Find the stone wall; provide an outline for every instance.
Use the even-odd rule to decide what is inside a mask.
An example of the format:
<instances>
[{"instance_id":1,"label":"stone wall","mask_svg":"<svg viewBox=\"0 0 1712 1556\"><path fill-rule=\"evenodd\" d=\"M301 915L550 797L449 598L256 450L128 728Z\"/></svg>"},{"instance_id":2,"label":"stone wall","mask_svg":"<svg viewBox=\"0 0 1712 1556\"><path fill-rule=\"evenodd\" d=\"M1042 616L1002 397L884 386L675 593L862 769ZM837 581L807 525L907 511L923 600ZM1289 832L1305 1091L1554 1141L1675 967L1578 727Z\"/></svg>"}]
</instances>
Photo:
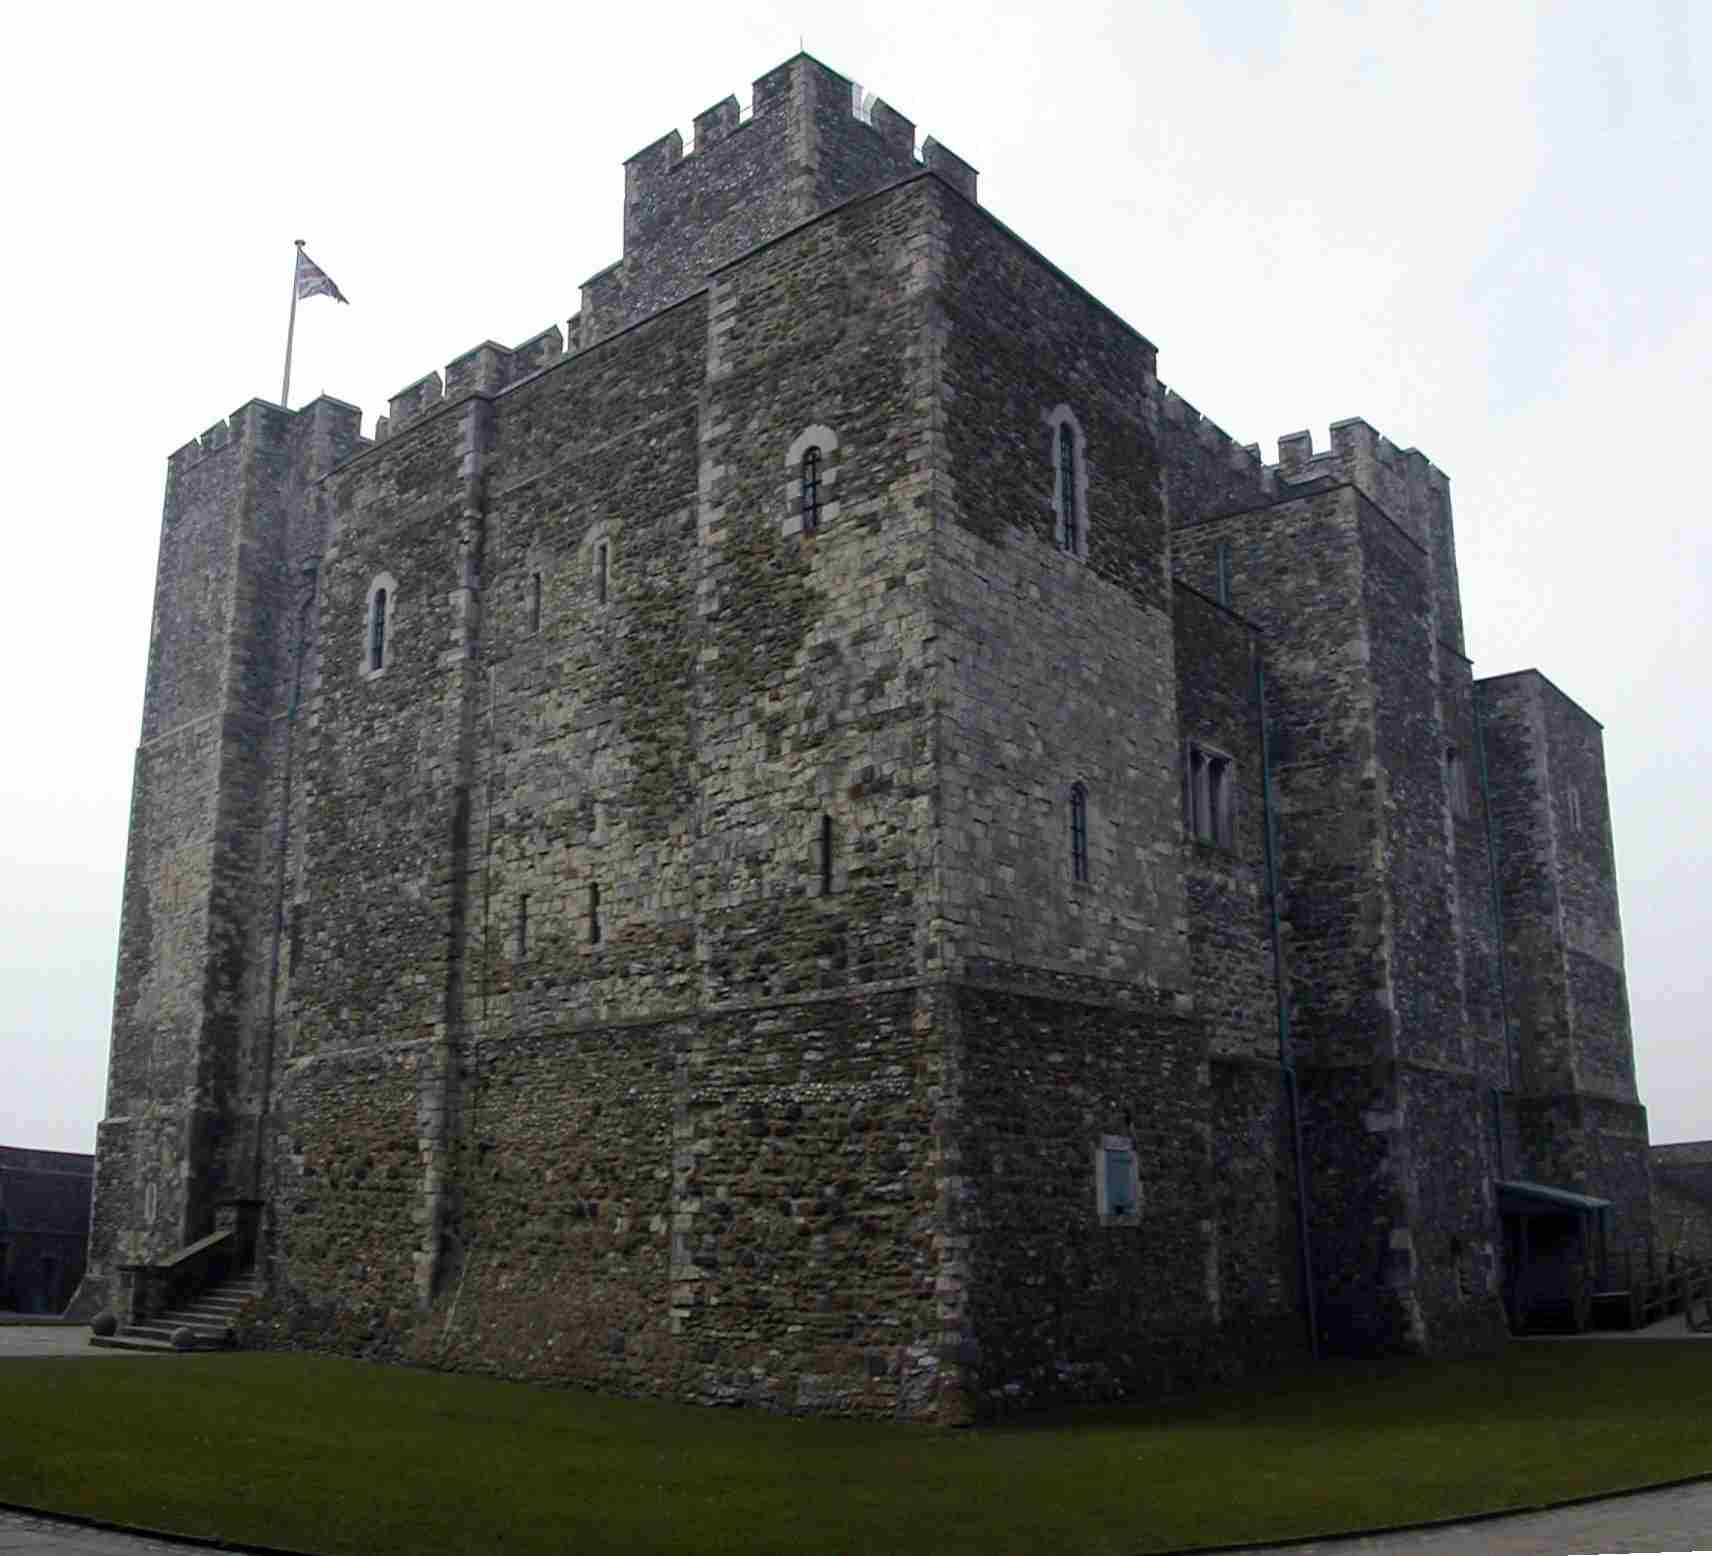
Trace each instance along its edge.
<instances>
[{"instance_id":1,"label":"stone wall","mask_svg":"<svg viewBox=\"0 0 1712 1556\"><path fill-rule=\"evenodd\" d=\"M942 413L933 424L943 460L936 484L935 615L944 667L938 735L948 967L1016 979L1047 975L1146 989L1182 990L1187 980L1181 880L1177 869L1180 797L1165 523L1148 396L1152 349L1116 318L974 209L934 186L946 224L947 248L922 253L921 264L938 271L938 311L924 349L940 352ZM1085 477L1086 558L1066 552L1055 539L1055 411L1062 406L1076 419ZM1072 878L1070 802L1077 782L1087 794L1089 877Z\"/></svg>"},{"instance_id":2,"label":"stone wall","mask_svg":"<svg viewBox=\"0 0 1712 1556\"><path fill-rule=\"evenodd\" d=\"M972 1401L982 1415L1059 1399L1119 1398L1160 1392L1235 1370L1240 1362L1219 1352L1220 1269L1210 1193L1209 1115L1203 1038L1194 1024L1169 1015L999 988L957 987L951 1016L948 1084L954 1092L951 1195L945 1232L960 1254L950 1273L963 1287L961 1351ZM1096 1207L1097 1150L1108 1135L1133 1141L1140 1164L1140 1214L1120 1226L1102 1222Z\"/></svg>"},{"instance_id":3,"label":"stone wall","mask_svg":"<svg viewBox=\"0 0 1712 1556\"><path fill-rule=\"evenodd\" d=\"M1181 866L1184 884L1192 990L1214 1055L1278 1060L1280 1042L1266 866L1266 802L1261 738L1261 666L1256 630L1227 609L1179 583L1174 593L1174 653L1177 682L1176 722L1185 749L1189 743L1229 758L1228 838L1197 838L1191 825L1184 825ZM1187 779L1185 753L1177 753L1180 785ZM1188 823L1188 796L1181 807Z\"/></svg>"},{"instance_id":4,"label":"stone wall","mask_svg":"<svg viewBox=\"0 0 1712 1556\"><path fill-rule=\"evenodd\" d=\"M87 1154L0 1147L0 1312L58 1315L67 1309L82 1280L89 1237L93 1157Z\"/></svg>"},{"instance_id":5,"label":"stone wall","mask_svg":"<svg viewBox=\"0 0 1712 1556\"><path fill-rule=\"evenodd\" d=\"M1712 1260L1712 1142L1701 1141L1651 1146L1650 1151L1653 1197L1654 1251L1661 1261L1673 1253L1679 1258Z\"/></svg>"},{"instance_id":6,"label":"stone wall","mask_svg":"<svg viewBox=\"0 0 1712 1556\"><path fill-rule=\"evenodd\" d=\"M314 506L305 498L307 484L356 446L356 411L322 399L294 416L253 401L172 456L163 516L141 740L135 764L106 1117L101 1125L89 1290L103 1292L114 1262L161 1257L210 1230L216 1201L256 1192L255 1119L267 1087L273 950L278 925L278 784L294 645L300 630L301 562L320 550Z\"/></svg>"},{"instance_id":7,"label":"stone wall","mask_svg":"<svg viewBox=\"0 0 1712 1556\"><path fill-rule=\"evenodd\" d=\"M1505 932L1505 978L1519 1058L1520 1090L1514 1109L1522 1174L1533 1179L1613 1200L1612 1248L1638 1246L1651 1228L1645 1113L1637 1101L1600 725L1535 670L1476 682L1501 879Z\"/></svg>"},{"instance_id":8,"label":"stone wall","mask_svg":"<svg viewBox=\"0 0 1712 1556\"><path fill-rule=\"evenodd\" d=\"M931 1218L939 1193L928 1076L934 1037L907 988L921 969L930 894L927 578L922 363L911 351L927 301L912 238L935 217L938 185L919 180L765 247L707 290L499 395L446 399L324 482L335 529L321 568L316 653L301 761L304 842L296 860L277 1120L273 1310L259 1332L275 1339L703 1399L916 1414L940 1412ZM829 498L815 533L802 533L792 443L820 428ZM383 579L389 595L384 665L370 665L371 598Z\"/></svg>"}]
</instances>

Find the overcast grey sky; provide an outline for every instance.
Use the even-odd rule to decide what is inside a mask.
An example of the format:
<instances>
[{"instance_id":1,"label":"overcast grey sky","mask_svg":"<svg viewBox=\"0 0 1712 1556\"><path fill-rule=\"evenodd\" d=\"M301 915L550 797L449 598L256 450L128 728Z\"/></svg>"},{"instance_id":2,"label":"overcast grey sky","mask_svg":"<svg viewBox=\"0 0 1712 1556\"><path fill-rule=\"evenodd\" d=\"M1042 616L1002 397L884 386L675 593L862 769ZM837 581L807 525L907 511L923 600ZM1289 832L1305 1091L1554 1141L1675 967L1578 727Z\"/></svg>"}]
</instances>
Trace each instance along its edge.
<instances>
[{"instance_id":1,"label":"overcast grey sky","mask_svg":"<svg viewBox=\"0 0 1712 1556\"><path fill-rule=\"evenodd\" d=\"M293 404L324 390L364 407L366 431L390 394L487 337L513 344L576 311L580 281L621 255L622 159L794 53L799 44L873 90L978 168L986 206L1157 343L1163 380L1270 460L1279 434L1360 414L1402 447L1418 446L1451 477L1469 649L1479 675L1537 666L1605 723L1640 1082L1656 1141L1712 1137L1712 1081L1705 1042L1712 867L1700 778L1710 765L1705 466L1712 354L1706 82L1712 62L1712 8L1702 0L1430 4L1177 0L1013 6L828 4L599 7L347 3L334 7L28 7L12 15L9 84L0 111L7 153L4 423L10 430L8 609L0 617L7 760L0 768L0 1143L88 1151L101 1113L132 755L137 737L166 454L250 398L277 396L295 237L352 299L302 305Z\"/></svg>"}]
</instances>

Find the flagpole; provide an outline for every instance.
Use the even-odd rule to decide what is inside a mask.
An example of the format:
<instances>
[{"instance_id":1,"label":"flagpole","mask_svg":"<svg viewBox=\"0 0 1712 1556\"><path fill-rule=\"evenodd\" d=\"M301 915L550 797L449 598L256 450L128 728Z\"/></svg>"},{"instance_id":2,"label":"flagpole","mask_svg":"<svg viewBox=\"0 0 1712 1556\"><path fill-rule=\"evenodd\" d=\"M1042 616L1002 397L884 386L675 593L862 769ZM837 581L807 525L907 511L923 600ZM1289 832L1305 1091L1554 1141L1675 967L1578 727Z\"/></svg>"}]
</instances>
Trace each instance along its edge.
<instances>
[{"instance_id":1,"label":"flagpole","mask_svg":"<svg viewBox=\"0 0 1712 1556\"><path fill-rule=\"evenodd\" d=\"M289 410L289 394L298 284L305 240L296 240L288 331L281 399L281 406Z\"/></svg>"}]
</instances>

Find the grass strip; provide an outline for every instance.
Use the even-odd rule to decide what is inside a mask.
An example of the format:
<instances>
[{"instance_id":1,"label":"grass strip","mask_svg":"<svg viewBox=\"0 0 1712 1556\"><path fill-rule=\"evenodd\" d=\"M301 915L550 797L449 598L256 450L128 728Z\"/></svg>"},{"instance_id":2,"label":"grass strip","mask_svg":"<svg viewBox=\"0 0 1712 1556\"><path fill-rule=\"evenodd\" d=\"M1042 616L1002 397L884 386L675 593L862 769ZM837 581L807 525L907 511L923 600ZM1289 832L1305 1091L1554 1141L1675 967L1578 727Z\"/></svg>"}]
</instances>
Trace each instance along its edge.
<instances>
[{"instance_id":1,"label":"grass strip","mask_svg":"<svg viewBox=\"0 0 1712 1556\"><path fill-rule=\"evenodd\" d=\"M239 1354L87 1361L0 1360L0 1500L131 1524L345 1556L620 1549L678 1553L914 1552L1091 1556L1302 1536L1532 1505L1712 1471L1712 1346L1691 1342L1512 1345L1496 1358L1454 1363L1410 1361L1324 1366L1147 1406L1046 1412L1000 1427L963 1431L710 1410L306 1356Z\"/></svg>"}]
</instances>

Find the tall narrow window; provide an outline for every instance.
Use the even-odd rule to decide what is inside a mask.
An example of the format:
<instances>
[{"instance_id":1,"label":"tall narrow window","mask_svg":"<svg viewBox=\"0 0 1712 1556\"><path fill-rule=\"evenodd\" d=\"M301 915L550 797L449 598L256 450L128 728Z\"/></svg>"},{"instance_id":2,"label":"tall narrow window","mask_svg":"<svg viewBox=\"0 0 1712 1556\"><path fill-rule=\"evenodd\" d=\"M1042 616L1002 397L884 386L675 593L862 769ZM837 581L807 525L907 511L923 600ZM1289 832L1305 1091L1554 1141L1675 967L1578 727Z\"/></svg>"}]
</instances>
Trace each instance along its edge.
<instances>
[{"instance_id":1,"label":"tall narrow window","mask_svg":"<svg viewBox=\"0 0 1712 1556\"><path fill-rule=\"evenodd\" d=\"M1230 848L1234 833L1234 767L1229 756L1191 744L1187 750L1185 782L1185 818L1189 834L1200 841Z\"/></svg>"},{"instance_id":2,"label":"tall narrow window","mask_svg":"<svg viewBox=\"0 0 1712 1556\"><path fill-rule=\"evenodd\" d=\"M1104 1225L1138 1224L1140 1206L1138 1154L1132 1136L1102 1136L1094 1152L1095 1194L1098 1217Z\"/></svg>"},{"instance_id":3,"label":"tall narrow window","mask_svg":"<svg viewBox=\"0 0 1712 1556\"><path fill-rule=\"evenodd\" d=\"M1075 882L1086 883L1089 879L1087 790L1080 781L1072 784L1070 797L1071 851L1072 877Z\"/></svg>"},{"instance_id":4,"label":"tall narrow window","mask_svg":"<svg viewBox=\"0 0 1712 1556\"><path fill-rule=\"evenodd\" d=\"M1058 471L1060 522L1060 545L1075 555L1081 553L1081 514L1079 510L1075 438L1074 431L1067 421L1058 427Z\"/></svg>"},{"instance_id":5,"label":"tall narrow window","mask_svg":"<svg viewBox=\"0 0 1712 1556\"><path fill-rule=\"evenodd\" d=\"M517 943L516 955L519 961L526 959L528 950L528 939L529 921L528 917L529 897L527 893L521 893L518 898L516 935Z\"/></svg>"},{"instance_id":6,"label":"tall narrow window","mask_svg":"<svg viewBox=\"0 0 1712 1556\"><path fill-rule=\"evenodd\" d=\"M535 572L532 576L530 588L530 604L529 609L530 629L532 633L539 631L541 626L542 581L540 572Z\"/></svg>"},{"instance_id":7,"label":"tall narrow window","mask_svg":"<svg viewBox=\"0 0 1712 1556\"><path fill-rule=\"evenodd\" d=\"M1460 750L1453 746L1446 749L1445 757L1447 790L1451 811L1456 818L1467 818L1469 814L1469 798L1465 766Z\"/></svg>"},{"instance_id":8,"label":"tall narrow window","mask_svg":"<svg viewBox=\"0 0 1712 1556\"><path fill-rule=\"evenodd\" d=\"M1572 831L1579 832L1582 827L1582 817L1580 800L1578 790L1573 786L1568 789L1568 806Z\"/></svg>"},{"instance_id":9,"label":"tall narrow window","mask_svg":"<svg viewBox=\"0 0 1712 1556\"><path fill-rule=\"evenodd\" d=\"M1228 541L1220 540L1216 546L1216 598L1220 604L1229 607L1231 598L1230 561L1230 547Z\"/></svg>"},{"instance_id":10,"label":"tall narrow window","mask_svg":"<svg viewBox=\"0 0 1712 1556\"><path fill-rule=\"evenodd\" d=\"M588 939L591 944L599 943L602 938L602 928L600 916L600 892L598 884L590 883L588 890Z\"/></svg>"},{"instance_id":11,"label":"tall narrow window","mask_svg":"<svg viewBox=\"0 0 1712 1556\"><path fill-rule=\"evenodd\" d=\"M596 593L598 603L604 604L608 601L609 573L609 542L602 541L598 544L596 554Z\"/></svg>"},{"instance_id":12,"label":"tall narrow window","mask_svg":"<svg viewBox=\"0 0 1712 1556\"><path fill-rule=\"evenodd\" d=\"M822 527L836 524L839 513L837 490L841 472L840 440L833 429L819 422L803 427L790 442L783 455L784 481L779 489L783 503L779 531L782 537L814 534Z\"/></svg>"},{"instance_id":13,"label":"tall narrow window","mask_svg":"<svg viewBox=\"0 0 1712 1556\"><path fill-rule=\"evenodd\" d=\"M386 640L387 591L383 588L377 590L374 595L371 624L370 657L370 669L377 672L384 667Z\"/></svg>"},{"instance_id":14,"label":"tall narrow window","mask_svg":"<svg viewBox=\"0 0 1712 1556\"><path fill-rule=\"evenodd\" d=\"M1106 1202L1108 1215L1121 1217L1134 1214L1136 1208L1134 1186L1134 1159L1131 1151L1120 1149L1105 1149L1104 1154L1106 1173Z\"/></svg>"},{"instance_id":15,"label":"tall narrow window","mask_svg":"<svg viewBox=\"0 0 1712 1556\"><path fill-rule=\"evenodd\" d=\"M1229 798L1228 791L1229 759L1213 756L1207 759L1207 836L1213 841L1224 844L1229 842Z\"/></svg>"},{"instance_id":16,"label":"tall narrow window","mask_svg":"<svg viewBox=\"0 0 1712 1556\"><path fill-rule=\"evenodd\" d=\"M832 893L833 871L833 827L830 815L822 814L820 830L820 888L822 897Z\"/></svg>"},{"instance_id":17,"label":"tall narrow window","mask_svg":"<svg viewBox=\"0 0 1712 1556\"><path fill-rule=\"evenodd\" d=\"M802 456L800 479L800 497L803 533L814 533L818 530L821 514L821 452L818 446L810 446Z\"/></svg>"}]
</instances>

